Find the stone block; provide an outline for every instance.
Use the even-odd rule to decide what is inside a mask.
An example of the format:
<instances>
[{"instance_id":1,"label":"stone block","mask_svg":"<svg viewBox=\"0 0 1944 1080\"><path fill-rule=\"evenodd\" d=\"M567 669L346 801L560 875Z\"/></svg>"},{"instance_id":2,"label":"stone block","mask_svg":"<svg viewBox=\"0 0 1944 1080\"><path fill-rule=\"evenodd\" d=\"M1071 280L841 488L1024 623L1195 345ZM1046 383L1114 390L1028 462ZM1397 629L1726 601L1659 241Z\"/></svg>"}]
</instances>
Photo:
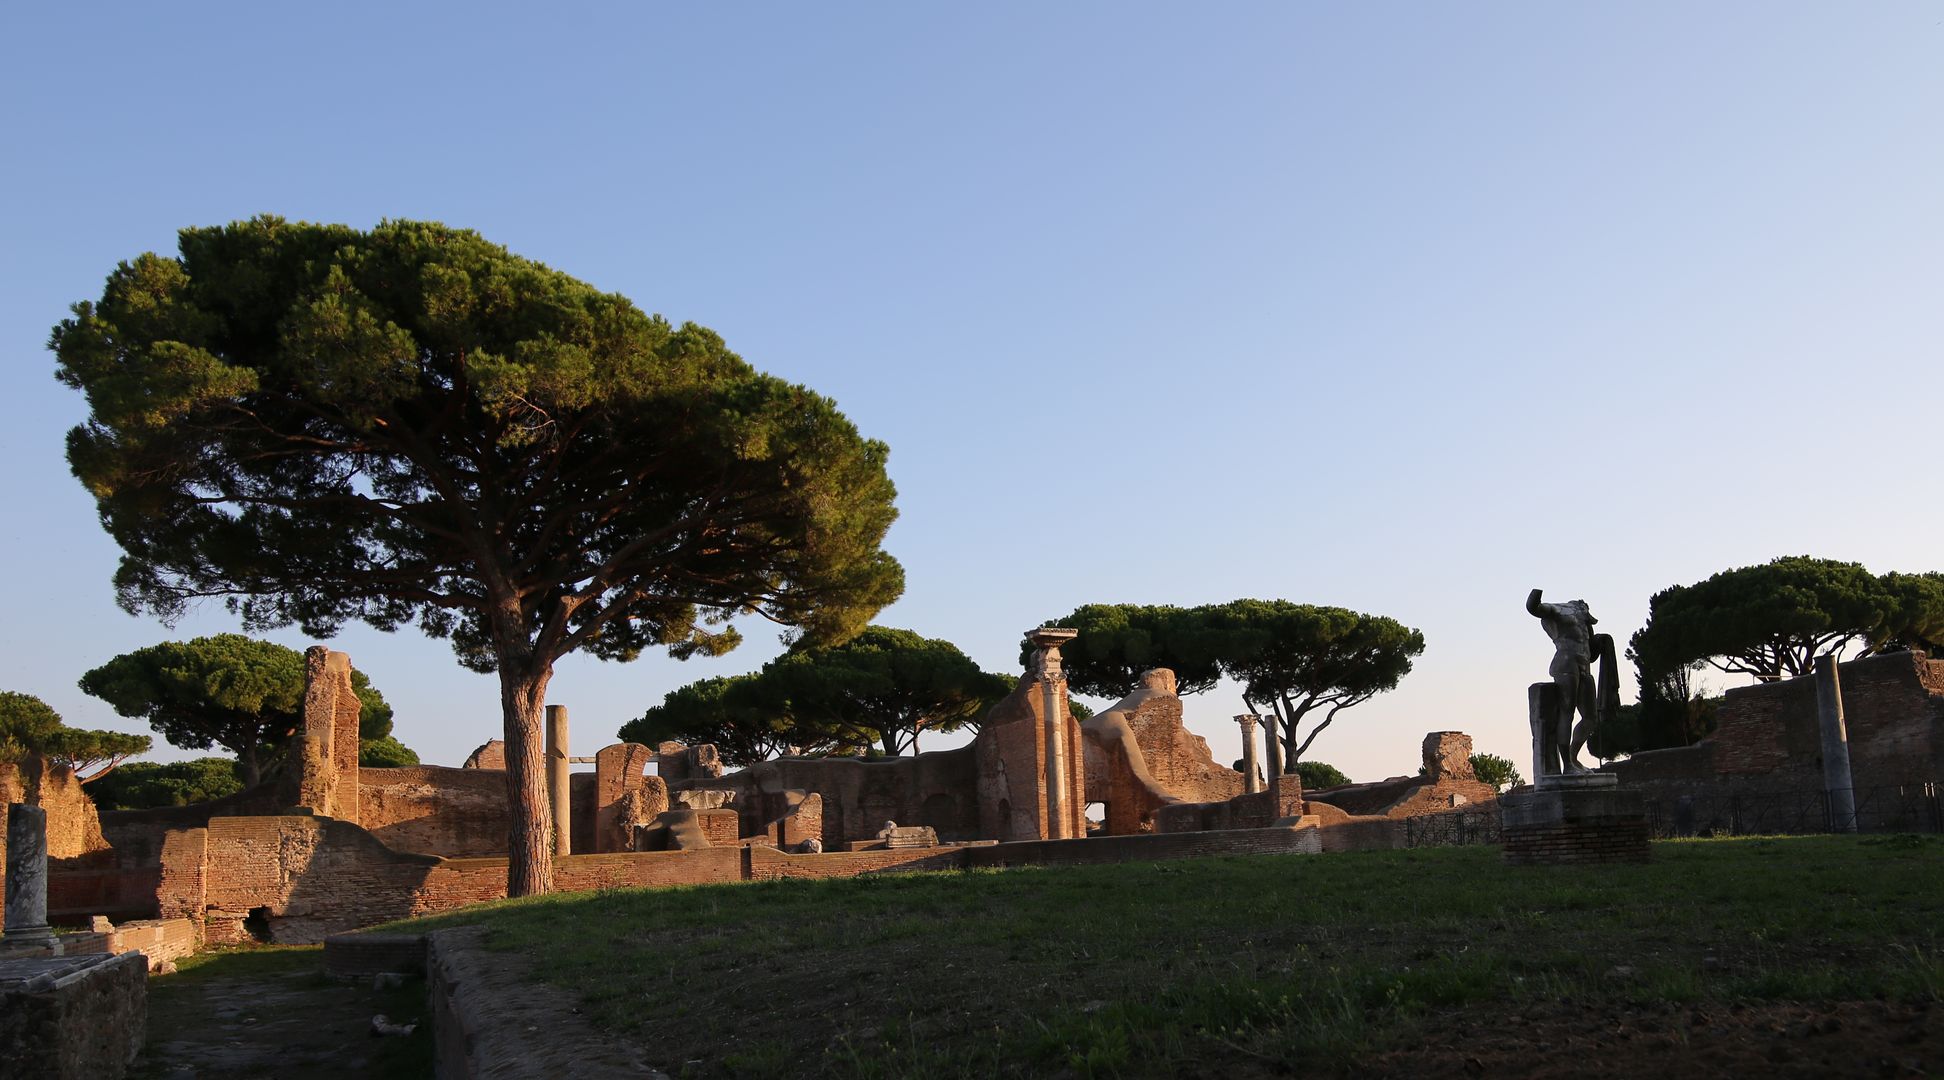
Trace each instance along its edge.
<instances>
[{"instance_id":1,"label":"stone block","mask_svg":"<svg viewBox=\"0 0 1944 1080\"><path fill-rule=\"evenodd\" d=\"M887 829L880 836L884 847L894 849L936 847L939 843L935 830L925 826L900 826Z\"/></svg>"},{"instance_id":2,"label":"stone block","mask_svg":"<svg viewBox=\"0 0 1944 1080\"><path fill-rule=\"evenodd\" d=\"M1610 786L1576 786L1558 785L1518 791L1501 798L1501 846L1503 861L1516 865L1550 865L1648 861L1650 854L1644 801L1638 791Z\"/></svg>"},{"instance_id":3,"label":"stone block","mask_svg":"<svg viewBox=\"0 0 1944 1080\"><path fill-rule=\"evenodd\" d=\"M124 1076L145 1041L147 964L139 952L116 956L100 955L0 961L0 1048L0 1080L111 1080Z\"/></svg>"},{"instance_id":4,"label":"stone block","mask_svg":"<svg viewBox=\"0 0 1944 1080\"><path fill-rule=\"evenodd\" d=\"M1475 773L1469 761L1474 747L1471 737L1463 732L1443 731L1427 733L1422 746L1422 762L1424 775L1432 784L1443 780L1475 780Z\"/></svg>"}]
</instances>

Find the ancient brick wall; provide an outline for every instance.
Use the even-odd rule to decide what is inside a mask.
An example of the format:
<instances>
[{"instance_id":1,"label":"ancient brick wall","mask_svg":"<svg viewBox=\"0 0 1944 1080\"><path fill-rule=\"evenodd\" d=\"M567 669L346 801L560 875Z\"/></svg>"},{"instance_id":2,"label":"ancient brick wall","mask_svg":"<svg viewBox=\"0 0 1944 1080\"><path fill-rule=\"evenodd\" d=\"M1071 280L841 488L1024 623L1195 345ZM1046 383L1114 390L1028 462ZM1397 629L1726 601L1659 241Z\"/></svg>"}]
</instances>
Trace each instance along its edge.
<instances>
[{"instance_id":1,"label":"ancient brick wall","mask_svg":"<svg viewBox=\"0 0 1944 1080\"><path fill-rule=\"evenodd\" d=\"M94 803L70 768L31 755L22 764L0 764L0 822L4 822L4 805L27 800L27 788L36 787L38 803L44 810L49 867L49 916L54 919L69 914L72 906L100 893L119 894L122 882L116 872ZM0 918L4 918L6 837L4 827L0 827ZM55 875L71 873L88 877L62 881Z\"/></svg>"},{"instance_id":2,"label":"ancient brick wall","mask_svg":"<svg viewBox=\"0 0 1944 1080\"><path fill-rule=\"evenodd\" d=\"M1571 822L1562 824L1507 827L1503 830L1502 849L1505 862L1516 865L1594 864L1646 862L1649 858L1648 824L1642 819L1633 822L1595 824Z\"/></svg>"},{"instance_id":3,"label":"ancient brick wall","mask_svg":"<svg viewBox=\"0 0 1944 1080\"><path fill-rule=\"evenodd\" d=\"M1305 814L1307 806L1299 776L1285 774L1272 780L1265 791L1241 794L1220 802L1171 804L1155 810L1155 832L1169 833L1268 828L1277 822Z\"/></svg>"},{"instance_id":4,"label":"ancient brick wall","mask_svg":"<svg viewBox=\"0 0 1944 1080\"><path fill-rule=\"evenodd\" d=\"M1402 795L1382 811L1386 817L1403 818L1442 814L1461 807L1489 806L1497 801L1498 795L1497 788L1473 779L1464 780L1444 779L1437 782L1406 786Z\"/></svg>"},{"instance_id":5,"label":"ancient brick wall","mask_svg":"<svg viewBox=\"0 0 1944 1080\"><path fill-rule=\"evenodd\" d=\"M668 806L666 786L659 776L652 778L645 777L645 768L654 761L655 752L646 746L632 743L621 743L608 746L597 752L591 844L585 849L576 844L575 851L614 852L629 850L634 825L647 823ZM660 807L637 821L638 813L629 813L631 807L638 807L642 800L630 800L629 795L647 787L658 790Z\"/></svg>"},{"instance_id":6,"label":"ancient brick wall","mask_svg":"<svg viewBox=\"0 0 1944 1080\"><path fill-rule=\"evenodd\" d=\"M750 880L771 880L787 878L817 879L840 878L895 871L962 869L967 865L967 852L975 849L970 847L832 852L815 855L787 854L766 846L747 847L747 875Z\"/></svg>"},{"instance_id":7,"label":"ancient brick wall","mask_svg":"<svg viewBox=\"0 0 1944 1080\"><path fill-rule=\"evenodd\" d=\"M396 853L355 825L326 818L289 816L212 819L206 829L204 908L241 916L263 909L274 941L314 941L329 933L413 914L413 896L439 861L434 857Z\"/></svg>"},{"instance_id":8,"label":"ancient brick wall","mask_svg":"<svg viewBox=\"0 0 1944 1080\"><path fill-rule=\"evenodd\" d=\"M165 961L172 961L196 953L202 945L199 920L176 918L164 920L138 920L115 925L110 930L67 934L62 936L63 955L121 954L135 951L143 954L151 971Z\"/></svg>"},{"instance_id":9,"label":"ancient brick wall","mask_svg":"<svg viewBox=\"0 0 1944 1080\"><path fill-rule=\"evenodd\" d=\"M506 770L504 740L493 739L476 748L462 764L462 768L471 769Z\"/></svg>"},{"instance_id":10,"label":"ancient brick wall","mask_svg":"<svg viewBox=\"0 0 1944 1080\"><path fill-rule=\"evenodd\" d=\"M1218 803L1245 792L1243 775L1214 763L1204 739L1187 731L1182 724L1182 709L1171 670L1155 668L1143 674L1141 684L1119 702L1081 724L1085 749L1087 801L1105 804L1103 832L1114 836L1155 830L1157 812L1173 803Z\"/></svg>"},{"instance_id":11,"label":"ancient brick wall","mask_svg":"<svg viewBox=\"0 0 1944 1080\"><path fill-rule=\"evenodd\" d=\"M1758 808L1759 827L1817 827L1813 810L1798 814L1784 803L1815 798L1823 789L1820 730L1813 677L1728 689L1717 715L1718 729L1695 746L1641 753L1603 767L1668 815L1673 807L1698 801L1713 810L1745 799ZM1900 790L1944 782L1944 662L1930 660L1921 653L1894 653L1842 663L1840 678L1851 761L1852 783L1873 813L1864 815L1866 827L1877 811L1889 814ZM1695 822L1697 828L1718 827L1721 822Z\"/></svg>"},{"instance_id":12,"label":"ancient brick wall","mask_svg":"<svg viewBox=\"0 0 1944 1080\"><path fill-rule=\"evenodd\" d=\"M184 836L180 859L192 860L198 839L203 850L200 875L179 874L163 889L162 906L170 913L208 917L208 940L220 942L255 912L273 941L311 943L336 932L504 897L508 861L503 858L440 858L394 852L354 825L317 817L215 818L199 837ZM666 886L742 880L744 855L732 842L730 846L692 851L567 856L555 861L556 887L563 890Z\"/></svg>"},{"instance_id":13,"label":"ancient brick wall","mask_svg":"<svg viewBox=\"0 0 1944 1080\"><path fill-rule=\"evenodd\" d=\"M155 895L156 915L161 918L186 918L201 919L207 907L207 876L206 857L208 832L206 826L172 831L164 835L159 852Z\"/></svg>"},{"instance_id":14,"label":"ancient brick wall","mask_svg":"<svg viewBox=\"0 0 1944 1080\"><path fill-rule=\"evenodd\" d=\"M1427 733L1421 747L1421 768L1416 776L1400 776L1373 783L1346 785L1309 792L1310 801L1332 805L1353 816L1380 816L1403 818L1442 813L1458 807L1488 805L1498 798L1497 788L1477 780L1469 761L1473 745L1471 737L1463 732L1443 731Z\"/></svg>"},{"instance_id":15,"label":"ancient brick wall","mask_svg":"<svg viewBox=\"0 0 1944 1080\"><path fill-rule=\"evenodd\" d=\"M510 824L504 773L496 770L460 769L423 765L395 768L363 768L359 790L361 822L371 834L393 850L433 855L467 856L505 853Z\"/></svg>"},{"instance_id":16,"label":"ancient brick wall","mask_svg":"<svg viewBox=\"0 0 1944 1080\"><path fill-rule=\"evenodd\" d=\"M1204 738L1189 731L1183 726L1181 700L1177 695L1169 694L1143 701L1129 713L1128 721L1136 736L1149 774L1172 795L1189 802L1212 802L1225 800L1244 793L1244 780L1241 773L1216 763Z\"/></svg>"},{"instance_id":17,"label":"ancient brick wall","mask_svg":"<svg viewBox=\"0 0 1944 1080\"><path fill-rule=\"evenodd\" d=\"M1053 831L1046 796L1046 735L1043 685L1030 677L989 710L971 748L977 775L978 838L1005 841L1045 838ZM1084 741L1079 724L1071 717L1063 694L1058 700L1060 729L1064 738L1067 782L1065 831L1072 837L1085 836L1086 768Z\"/></svg>"},{"instance_id":18,"label":"ancient brick wall","mask_svg":"<svg viewBox=\"0 0 1944 1080\"><path fill-rule=\"evenodd\" d=\"M50 859L72 858L108 847L95 805L72 770L66 766L47 762L37 757L30 757L22 764L0 763L0 806L10 803L36 801L46 812L47 851ZM38 788L38 800L26 799L26 790L30 785ZM0 830L0 854L4 853L4 830ZM23 774L23 768L35 770L33 777Z\"/></svg>"},{"instance_id":19,"label":"ancient brick wall","mask_svg":"<svg viewBox=\"0 0 1944 1080\"><path fill-rule=\"evenodd\" d=\"M1031 865L1079 865L1223 855L1317 853L1321 850L1319 833L1313 821L1298 826L1262 829L1171 833L1156 833L1063 840L1043 840L965 847L967 865L974 868Z\"/></svg>"},{"instance_id":20,"label":"ancient brick wall","mask_svg":"<svg viewBox=\"0 0 1944 1080\"><path fill-rule=\"evenodd\" d=\"M930 826L945 840L979 839L979 813L973 749L966 747L891 759L827 758L781 758L716 778L670 783L670 798L679 801L684 792L722 791L735 792L743 836L771 835L772 827L789 815L792 804L785 793L793 791L819 795L818 836L828 852L853 841L874 838L884 821ZM800 836L808 830L806 822L793 827Z\"/></svg>"}]
</instances>

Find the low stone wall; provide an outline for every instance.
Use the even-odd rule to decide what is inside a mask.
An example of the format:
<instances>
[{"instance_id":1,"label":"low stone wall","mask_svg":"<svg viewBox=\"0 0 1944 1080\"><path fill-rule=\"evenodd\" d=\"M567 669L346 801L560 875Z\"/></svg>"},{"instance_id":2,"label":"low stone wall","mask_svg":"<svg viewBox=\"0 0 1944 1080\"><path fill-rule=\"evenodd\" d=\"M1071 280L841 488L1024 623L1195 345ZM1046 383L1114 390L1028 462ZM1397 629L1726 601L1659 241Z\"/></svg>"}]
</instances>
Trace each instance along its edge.
<instances>
[{"instance_id":1,"label":"low stone wall","mask_svg":"<svg viewBox=\"0 0 1944 1080\"><path fill-rule=\"evenodd\" d=\"M1321 836L1314 818L1301 818L1293 825L1267 828L1097 837L1086 839L1025 841L964 849L969 867L996 867L1032 865L1080 865L1227 855L1321 853Z\"/></svg>"},{"instance_id":2,"label":"low stone wall","mask_svg":"<svg viewBox=\"0 0 1944 1080\"><path fill-rule=\"evenodd\" d=\"M70 956L0 961L0 1063L0 1080L112 1080L123 1076L144 1043L146 1031L146 968L139 954L115 956Z\"/></svg>"},{"instance_id":3,"label":"low stone wall","mask_svg":"<svg viewBox=\"0 0 1944 1080\"><path fill-rule=\"evenodd\" d=\"M846 878L884 872L962 869L968 865L966 853L973 848L960 846L911 849L886 849L803 855L787 854L770 847L752 846L747 849L747 877L751 880Z\"/></svg>"},{"instance_id":4,"label":"low stone wall","mask_svg":"<svg viewBox=\"0 0 1944 1080\"><path fill-rule=\"evenodd\" d=\"M200 949L202 942L199 922L184 918L161 920L139 920L117 925L108 930L61 935L64 955L118 955L139 952L146 960L148 969L153 970L164 963L192 955Z\"/></svg>"}]
</instances>

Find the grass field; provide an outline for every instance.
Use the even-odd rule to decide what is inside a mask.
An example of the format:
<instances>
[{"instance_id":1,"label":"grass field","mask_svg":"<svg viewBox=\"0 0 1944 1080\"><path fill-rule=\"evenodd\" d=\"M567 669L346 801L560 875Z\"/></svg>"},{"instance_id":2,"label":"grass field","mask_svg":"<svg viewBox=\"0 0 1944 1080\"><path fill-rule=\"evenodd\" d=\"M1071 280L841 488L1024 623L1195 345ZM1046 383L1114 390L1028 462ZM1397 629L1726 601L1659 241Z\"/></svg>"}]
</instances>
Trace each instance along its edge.
<instances>
[{"instance_id":1,"label":"grass field","mask_svg":"<svg viewBox=\"0 0 1944 1080\"><path fill-rule=\"evenodd\" d=\"M486 924L492 948L527 954L547 982L578 999L591 1020L651 1047L651 1061L674 1074L755 1076L1232 1075L1325 1074L1421 1044L1429 1023L1454 1016L1487 1028L1508 1017L1539 1033L1559 1008L1647 1017L1636 1026L1651 1044L1659 1014L1675 1016L1668 1039L1679 1044L1719 1006L1787 1002L1897 1002L1931 1032L1944 985L1944 837L1877 836L1657 842L1648 866L1511 869L1488 847L1013 870L560 895L494 904L405 925Z\"/></svg>"}]
</instances>

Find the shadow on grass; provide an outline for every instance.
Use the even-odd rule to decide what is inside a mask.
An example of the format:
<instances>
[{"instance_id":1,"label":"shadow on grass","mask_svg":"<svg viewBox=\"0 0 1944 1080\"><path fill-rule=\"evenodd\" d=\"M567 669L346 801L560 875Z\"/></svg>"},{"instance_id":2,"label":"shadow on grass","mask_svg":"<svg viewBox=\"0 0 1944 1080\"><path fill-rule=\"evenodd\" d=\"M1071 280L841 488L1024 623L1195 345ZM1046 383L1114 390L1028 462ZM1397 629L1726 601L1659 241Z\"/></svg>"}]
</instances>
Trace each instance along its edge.
<instances>
[{"instance_id":1,"label":"shadow on grass","mask_svg":"<svg viewBox=\"0 0 1944 1080\"><path fill-rule=\"evenodd\" d=\"M1504 867L1495 848L1426 849L1323 856L1271 856L560 894L487 905L401 926L486 925L489 947L528 955L549 985L575 998L591 1021L649 1045L671 1073L744 1076L1137 1076L1339 1068L1407 1037L1420 1018L1450 1010L1572 1000L1618 1006L1728 1000L1944 1000L1939 926L1944 926L1944 838L1812 837L1660 842L1647 866Z\"/></svg>"},{"instance_id":2,"label":"shadow on grass","mask_svg":"<svg viewBox=\"0 0 1944 1080\"><path fill-rule=\"evenodd\" d=\"M431 1032L424 1023L410 1036L375 1037L370 1034L373 1015L382 1014L402 1024L420 1020L427 1014L424 980L409 979L401 986L377 990L368 982L351 983L325 974L320 946L252 946L216 949L177 961L177 973L149 978L148 1042L136 1078L215 1080L273 1077L277 1080L307 1080L351 1076L414 1080L432 1075Z\"/></svg>"}]
</instances>

